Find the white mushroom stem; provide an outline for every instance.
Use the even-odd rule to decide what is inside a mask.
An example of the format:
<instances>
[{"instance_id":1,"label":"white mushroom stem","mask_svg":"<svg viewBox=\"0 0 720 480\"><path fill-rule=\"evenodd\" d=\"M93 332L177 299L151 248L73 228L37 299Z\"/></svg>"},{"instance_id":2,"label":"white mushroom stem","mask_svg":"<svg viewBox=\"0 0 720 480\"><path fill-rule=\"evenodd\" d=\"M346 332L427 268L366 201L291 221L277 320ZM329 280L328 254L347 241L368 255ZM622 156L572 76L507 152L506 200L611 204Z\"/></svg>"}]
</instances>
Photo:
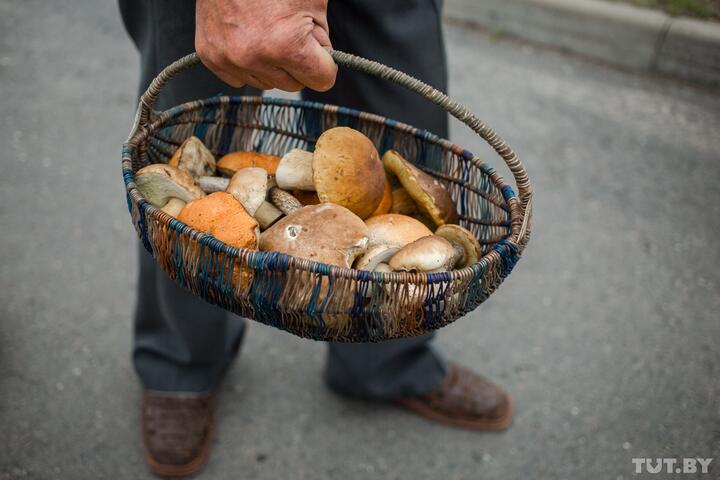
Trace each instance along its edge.
<instances>
[{"instance_id":1,"label":"white mushroom stem","mask_svg":"<svg viewBox=\"0 0 720 480\"><path fill-rule=\"evenodd\" d=\"M270 188L270 198L273 204L280 209L283 213L287 215L303 207L302 203L289 193L277 187Z\"/></svg>"},{"instance_id":2,"label":"white mushroom stem","mask_svg":"<svg viewBox=\"0 0 720 480\"><path fill-rule=\"evenodd\" d=\"M382 263L388 262L400 248L393 245L376 245L369 248L359 257L357 259L355 263L354 268L358 270L376 271L377 266Z\"/></svg>"},{"instance_id":3,"label":"white mushroom stem","mask_svg":"<svg viewBox=\"0 0 720 480\"><path fill-rule=\"evenodd\" d=\"M281 211L269 202L263 201L261 205L257 209L254 216L261 229L265 230L274 224L279 219L284 216L282 211Z\"/></svg>"},{"instance_id":4,"label":"white mushroom stem","mask_svg":"<svg viewBox=\"0 0 720 480\"><path fill-rule=\"evenodd\" d=\"M450 242L455 250L459 252L457 261L453 268L463 268L475 263L480 259L482 252L480 244L472 232L458 225L452 224L446 224L437 228L435 234L444 238Z\"/></svg>"},{"instance_id":5,"label":"white mushroom stem","mask_svg":"<svg viewBox=\"0 0 720 480\"><path fill-rule=\"evenodd\" d=\"M226 191L230 181L230 179L222 177L210 176L201 176L196 179L196 184L206 193L222 192Z\"/></svg>"},{"instance_id":6,"label":"white mushroom stem","mask_svg":"<svg viewBox=\"0 0 720 480\"><path fill-rule=\"evenodd\" d=\"M296 190L315 191L315 185L313 179L313 170L312 166L313 158L313 153L299 149L293 149L284 155L278 165L275 176L278 187L288 190Z\"/></svg>"},{"instance_id":7,"label":"white mushroom stem","mask_svg":"<svg viewBox=\"0 0 720 480\"><path fill-rule=\"evenodd\" d=\"M176 198L170 198L164 207L161 208L162 211L174 217L177 217L182 209L186 206L186 202L180 199Z\"/></svg>"}]
</instances>

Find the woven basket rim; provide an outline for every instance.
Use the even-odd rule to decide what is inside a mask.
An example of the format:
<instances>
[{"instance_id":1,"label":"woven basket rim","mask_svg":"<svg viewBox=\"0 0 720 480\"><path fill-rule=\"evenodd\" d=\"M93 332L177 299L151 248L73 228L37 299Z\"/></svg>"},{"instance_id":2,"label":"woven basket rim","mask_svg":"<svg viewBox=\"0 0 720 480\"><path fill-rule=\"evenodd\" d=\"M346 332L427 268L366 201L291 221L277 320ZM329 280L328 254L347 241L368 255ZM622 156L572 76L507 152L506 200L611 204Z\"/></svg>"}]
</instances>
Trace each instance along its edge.
<instances>
[{"instance_id":1,"label":"woven basket rim","mask_svg":"<svg viewBox=\"0 0 720 480\"><path fill-rule=\"evenodd\" d=\"M140 127L123 145L122 156L122 167L126 193L136 201L139 208L156 220L160 221L179 234L189 236L217 253L222 253L248 264L268 266L272 264L329 276L364 281L380 282L387 284L401 283L432 284L470 278L483 273L490 266L501 260L501 254L497 246L509 244L520 250L520 245L510 239L516 231L516 227L522 220L519 209L520 201L512 186L489 165L466 149L430 132L389 118L355 109L319 102L271 97L218 95L204 99L189 101L154 114L148 125ZM376 272L336 266L276 252L241 249L225 243L207 233L196 230L149 203L135 186L132 159L138 145L168 121L182 114L222 103L238 103L306 108L321 111L331 111L376 123L412 135L417 138L437 145L461 157L483 171L501 192L505 204L501 208L506 209L510 217L511 232L475 263L461 269L438 273L402 272Z\"/></svg>"}]
</instances>

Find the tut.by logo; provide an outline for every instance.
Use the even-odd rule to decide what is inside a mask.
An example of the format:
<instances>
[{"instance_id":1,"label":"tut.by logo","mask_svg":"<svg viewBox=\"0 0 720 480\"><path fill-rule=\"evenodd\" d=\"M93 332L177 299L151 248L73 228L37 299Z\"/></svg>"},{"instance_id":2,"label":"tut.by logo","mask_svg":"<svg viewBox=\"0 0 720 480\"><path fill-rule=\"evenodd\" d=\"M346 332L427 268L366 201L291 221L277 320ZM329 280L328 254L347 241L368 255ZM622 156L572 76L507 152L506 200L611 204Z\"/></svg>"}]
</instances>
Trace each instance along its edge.
<instances>
[{"instance_id":1,"label":"tut.by logo","mask_svg":"<svg viewBox=\"0 0 720 480\"><path fill-rule=\"evenodd\" d=\"M635 467L635 474L646 473L652 474L663 473L689 474L700 473L709 473L709 467L713 459L711 458L694 458L633 458L631 460Z\"/></svg>"}]
</instances>

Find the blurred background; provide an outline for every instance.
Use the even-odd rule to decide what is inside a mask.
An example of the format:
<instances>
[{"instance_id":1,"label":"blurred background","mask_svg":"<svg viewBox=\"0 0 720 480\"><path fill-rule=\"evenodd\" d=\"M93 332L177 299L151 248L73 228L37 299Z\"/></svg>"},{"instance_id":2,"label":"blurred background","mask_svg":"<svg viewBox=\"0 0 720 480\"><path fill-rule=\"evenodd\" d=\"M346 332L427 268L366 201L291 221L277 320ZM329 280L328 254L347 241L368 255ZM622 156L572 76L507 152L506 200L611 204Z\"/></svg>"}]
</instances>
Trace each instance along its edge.
<instances>
[{"instance_id":1,"label":"blurred background","mask_svg":"<svg viewBox=\"0 0 720 480\"><path fill-rule=\"evenodd\" d=\"M528 167L536 192L533 238L521 262L499 291L476 311L440 333L437 345L448 357L477 369L513 392L516 406L515 424L504 434L480 434L439 427L389 406L338 398L325 389L320 375L326 346L252 323L242 353L224 383L214 452L202 478L275 478L616 479L636 477L632 458L714 458L712 479L720 473L720 214L720 127L718 1L632 0L655 10L614 3L620 10L598 10L600 2L579 2L575 10L539 12L539 3L525 0L447 0L446 36L452 96L482 117L512 145ZM0 0L0 157L0 461L0 479L145 479L138 423L140 389L130 363L131 319L135 298L137 240L128 215L120 166L120 149L133 120L140 59L122 28L115 1ZM454 122L451 139L473 151L488 152L468 130ZM501 160L486 153L487 162L498 166Z\"/></svg>"}]
</instances>

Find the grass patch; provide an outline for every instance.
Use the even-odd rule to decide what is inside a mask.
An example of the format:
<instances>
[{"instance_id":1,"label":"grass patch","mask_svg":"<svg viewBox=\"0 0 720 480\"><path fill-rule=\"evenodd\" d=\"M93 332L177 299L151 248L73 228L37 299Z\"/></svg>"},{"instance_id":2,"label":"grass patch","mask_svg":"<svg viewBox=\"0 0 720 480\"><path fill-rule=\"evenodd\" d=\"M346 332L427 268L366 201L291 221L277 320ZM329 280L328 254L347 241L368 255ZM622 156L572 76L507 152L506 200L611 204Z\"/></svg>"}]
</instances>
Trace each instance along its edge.
<instances>
[{"instance_id":1,"label":"grass patch","mask_svg":"<svg viewBox=\"0 0 720 480\"><path fill-rule=\"evenodd\" d=\"M668 14L677 16L682 15L706 19L720 19L720 0L620 0L639 6L658 9L665 10Z\"/></svg>"}]
</instances>

